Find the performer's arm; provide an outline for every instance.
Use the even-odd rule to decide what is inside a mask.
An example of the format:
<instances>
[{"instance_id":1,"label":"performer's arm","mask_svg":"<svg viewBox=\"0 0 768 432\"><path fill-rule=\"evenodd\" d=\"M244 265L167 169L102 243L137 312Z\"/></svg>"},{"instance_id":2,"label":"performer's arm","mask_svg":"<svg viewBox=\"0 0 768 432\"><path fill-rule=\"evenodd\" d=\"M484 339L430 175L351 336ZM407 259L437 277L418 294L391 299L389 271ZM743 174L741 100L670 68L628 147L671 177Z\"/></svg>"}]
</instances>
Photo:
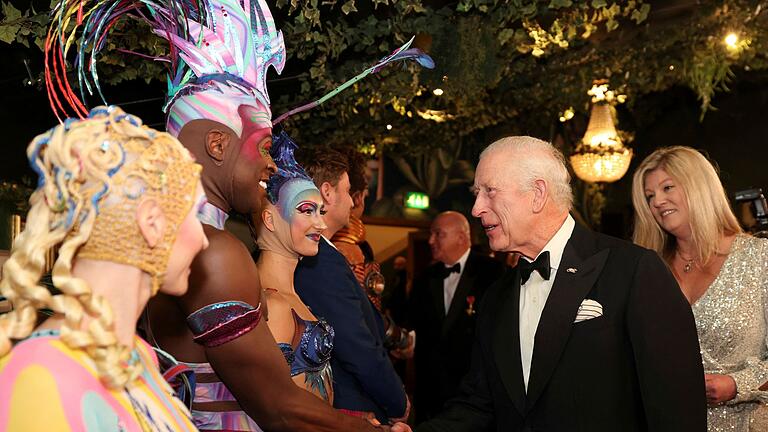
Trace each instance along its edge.
<instances>
[{"instance_id":1,"label":"performer's arm","mask_svg":"<svg viewBox=\"0 0 768 432\"><path fill-rule=\"evenodd\" d=\"M216 373L235 397L241 408L265 430L274 431L373 431L380 430L366 421L341 414L317 397L299 387L291 380L288 366L268 328L264 316L253 329L235 339L218 346L205 348L206 356ZM228 233L218 232L208 236L212 247L198 255L193 263L190 281L190 292L181 299L181 305L187 315L203 307L215 303L235 300L255 306L260 305L261 291L257 270L244 245Z\"/></svg>"},{"instance_id":2,"label":"performer's arm","mask_svg":"<svg viewBox=\"0 0 768 432\"><path fill-rule=\"evenodd\" d=\"M632 283L626 319L637 368L642 400L647 420L648 430L659 431L706 431L706 402L703 370L694 318L689 305L673 276L655 252L645 251L638 263Z\"/></svg>"}]
</instances>

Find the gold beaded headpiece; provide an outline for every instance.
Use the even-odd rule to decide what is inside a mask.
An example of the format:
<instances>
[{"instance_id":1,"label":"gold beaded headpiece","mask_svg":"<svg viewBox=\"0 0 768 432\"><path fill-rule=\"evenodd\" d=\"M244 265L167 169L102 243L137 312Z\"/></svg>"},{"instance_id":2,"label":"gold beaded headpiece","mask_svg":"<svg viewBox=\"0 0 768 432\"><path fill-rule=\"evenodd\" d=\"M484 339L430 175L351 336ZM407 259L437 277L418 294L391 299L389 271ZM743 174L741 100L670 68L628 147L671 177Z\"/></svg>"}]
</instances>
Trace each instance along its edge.
<instances>
[{"instance_id":1,"label":"gold beaded headpiece","mask_svg":"<svg viewBox=\"0 0 768 432\"><path fill-rule=\"evenodd\" d=\"M79 159L76 163L59 165L51 171L40 169L39 173L48 171L47 175L41 175L41 186L46 192L46 199L62 217L52 219L51 224L66 224L71 226L70 235L77 235L87 220L93 219L91 232L86 241L77 253L77 257L109 261L134 266L148 273L152 278L152 295L156 293L162 281L179 227L194 204L201 166L195 163L187 150L172 136L141 125L141 120L123 112L119 107L98 107L91 110L87 120L68 123L53 130L52 135L64 133L70 144L65 146L72 157ZM136 222L136 213L139 203L147 199L155 199L165 216L166 225L162 240L152 247L147 244ZM30 157L36 170L43 167L34 165L52 157L43 146L31 151ZM62 169L65 165L73 168Z\"/></svg>"}]
</instances>

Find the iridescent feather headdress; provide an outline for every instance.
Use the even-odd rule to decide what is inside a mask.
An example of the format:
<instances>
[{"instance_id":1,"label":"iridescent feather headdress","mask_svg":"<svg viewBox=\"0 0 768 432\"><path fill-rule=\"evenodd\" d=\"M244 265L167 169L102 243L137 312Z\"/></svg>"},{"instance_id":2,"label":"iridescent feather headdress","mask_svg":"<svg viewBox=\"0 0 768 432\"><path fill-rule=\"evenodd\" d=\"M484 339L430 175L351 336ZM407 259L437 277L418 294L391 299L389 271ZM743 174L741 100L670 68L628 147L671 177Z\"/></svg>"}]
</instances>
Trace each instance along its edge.
<instances>
[{"instance_id":1,"label":"iridescent feather headdress","mask_svg":"<svg viewBox=\"0 0 768 432\"><path fill-rule=\"evenodd\" d=\"M99 83L96 61L110 30L121 17L130 16L145 21L154 33L170 43L170 57L155 59L169 62L168 97L165 109L168 115L167 130L176 136L187 122L197 119L210 119L228 126L242 138L244 131L271 127L270 102L266 87L266 71L271 65L279 74L284 66L286 55L282 33L276 29L272 16L264 0L201 0L195 4L188 0L101 0L92 5L87 0L62 0L53 11L53 18L46 42L46 82L52 107L58 116L67 113L66 104L82 117L87 110L83 102L86 90L90 95L95 91L104 99ZM74 93L66 77L65 57L80 32L78 52L75 62L81 97Z\"/></svg>"},{"instance_id":2,"label":"iridescent feather headdress","mask_svg":"<svg viewBox=\"0 0 768 432\"><path fill-rule=\"evenodd\" d=\"M391 54L319 99L289 111L272 122L269 98L266 87L266 72L271 65L279 74L284 66L286 55L282 33L277 29L265 0L99 0L62 0L53 11L52 23L47 36L45 50L46 65L45 70L47 89L52 108L59 118L66 117L69 106L80 118L86 115L85 94L93 95L94 91L104 100L99 83L96 59L106 42L106 36L121 17L129 16L148 23L153 32L170 43L169 58L156 58L137 53L131 53L169 63L168 96L165 110L168 115L167 130L176 136L187 122L197 119L210 119L228 126L242 138L253 130L271 127L292 115L318 106L369 74L376 73L388 65L400 61L414 60L424 67L433 68L435 62L418 48L410 48L413 38ZM67 79L66 57L79 32L78 51L75 61L81 96L75 94Z\"/></svg>"}]
</instances>

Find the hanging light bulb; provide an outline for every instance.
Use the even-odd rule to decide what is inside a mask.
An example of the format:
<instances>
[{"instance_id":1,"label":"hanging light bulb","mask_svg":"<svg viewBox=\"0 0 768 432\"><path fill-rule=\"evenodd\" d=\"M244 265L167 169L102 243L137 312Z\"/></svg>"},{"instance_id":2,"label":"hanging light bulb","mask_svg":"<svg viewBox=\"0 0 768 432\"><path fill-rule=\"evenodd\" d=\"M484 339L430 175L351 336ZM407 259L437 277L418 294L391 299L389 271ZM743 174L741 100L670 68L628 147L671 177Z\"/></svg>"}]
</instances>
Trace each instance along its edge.
<instances>
[{"instance_id":1,"label":"hanging light bulb","mask_svg":"<svg viewBox=\"0 0 768 432\"><path fill-rule=\"evenodd\" d=\"M626 174L632 155L632 150L624 146L616 130L613 118L611 102L620 98L614 98L614 92L607 91L607 84L602 82L595 84L588 94L594 97L587 129L582 141L577 147L575 153L570 157L570 161L576 175L581 179L589 183L602 182L608 183L616 181Z\"/></svg>"}]
</instances>

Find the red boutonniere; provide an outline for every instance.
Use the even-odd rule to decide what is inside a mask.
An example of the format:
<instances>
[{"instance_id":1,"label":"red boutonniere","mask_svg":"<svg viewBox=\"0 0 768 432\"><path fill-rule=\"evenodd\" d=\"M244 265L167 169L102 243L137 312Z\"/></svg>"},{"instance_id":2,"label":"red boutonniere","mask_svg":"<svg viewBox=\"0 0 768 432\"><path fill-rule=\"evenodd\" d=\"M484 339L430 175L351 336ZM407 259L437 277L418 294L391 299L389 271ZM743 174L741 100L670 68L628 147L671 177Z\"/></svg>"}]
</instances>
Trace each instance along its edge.
<instances>
[{"instance_id":1,"label":"red boutonniere","mask_svg":"<svg viewBox=\"0 0 768 432\"><path fill-rule=\"evenodd\" d=\"M476 297L471 295L466 297L467 304L468 306L466 310L467 315L471 316L475 314L476 314L476 310L474 308L475 298Z\"/></svg>"}]
</instances>

